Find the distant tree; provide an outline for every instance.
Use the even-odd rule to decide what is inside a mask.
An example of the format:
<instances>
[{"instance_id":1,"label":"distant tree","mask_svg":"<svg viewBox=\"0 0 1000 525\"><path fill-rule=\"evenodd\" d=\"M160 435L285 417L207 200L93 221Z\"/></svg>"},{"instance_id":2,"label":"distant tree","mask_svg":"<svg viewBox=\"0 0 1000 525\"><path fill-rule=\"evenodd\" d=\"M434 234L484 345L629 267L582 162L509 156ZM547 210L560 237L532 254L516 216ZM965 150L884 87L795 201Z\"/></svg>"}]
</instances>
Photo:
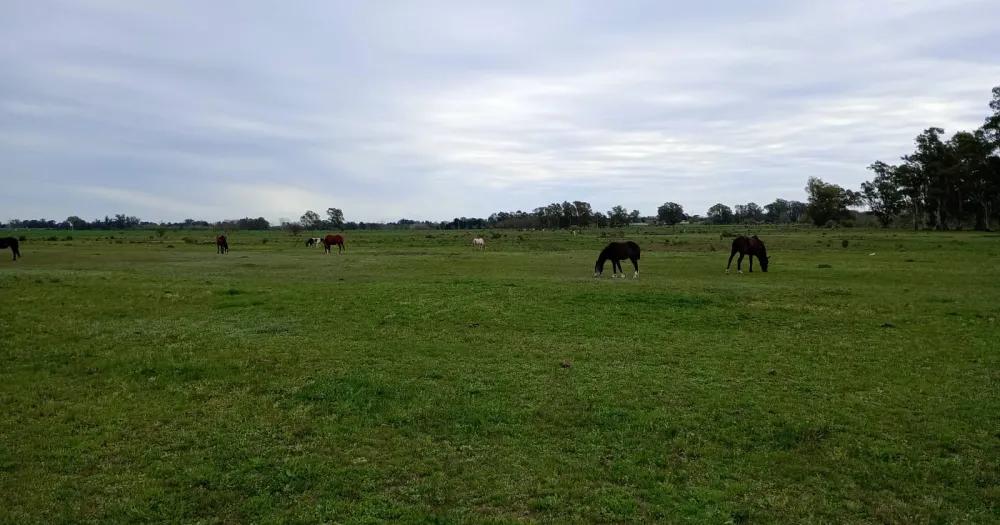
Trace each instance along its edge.
<instances>
[{"instance_id":1,"label":"distant tree","mask_svg":"<svg viewBox=\"0 0 1000 525\"><path fill-rule=\"evenodd\" d=\"M993 113L987 117L982 128L985 137L992 147L991 152L996 152L1000 147L1000 85L992 89L993 99L988 103Z\"/></svg>"},{"instance_id":2,"label":"distant tree","mask_svg":"<svg viewBox=\"0 0 1000 525\"><path fill-rule=\"evenodd\" d=\"M270 225L268 221L262 217L254 218L245 217L236 221L235 227L239 229L248 230L266 230L270 228Z\"/></svg>"},{"instance_id":3,"label":"distant tree","mask_svg":"<svg viewBox=\"0 0 1000 525\"><path fill-rule=\"evenodd\" d=\"M300 218L300 223L304 229L309 230L321 228L323 223L318 213L308 209Z\"/></svg>"},{"instance_id":4,"label":"distant tree","mask_svg":"<svg viewBox=\"0 0 1000 525\"><path fill-rule=\"evenodd\" d=\"M289 233L294 236L298 236L304 229L302 225L298 222L282 222L281 226L283 230L287 231Z\"/></svg>"},{"instance_id":5,"label":"distant tree","mask_svg":"<svg viewBox=\"0 0 1000 525\"><path fill-rule=\"evenodd\" d=\"M834 184L829 184L816 177L810 177L807 183L806 190L809 197L807 208L807 213L815 225L820 226L825 225L831 221L843 221L851 217L848 207L859 203L858 194Z\"/></svg>"},{"instance_id":6,"label":"distant tree","mask_svg":"<svg viewBox=\"0 0 1000 525\"><path fill-rule=\"evenodd\" d=\"M345 222L344 217L342 210L335 208L328 208L326 211L328 217L328 221L331 227L338 229L344 229Z\"/></svg>"},{"instance_id":7,"label":"distant tree","mask_svg":"<svg viewBox=\"0 0 1000 525\"><path fill-rule=\"evenodd\" d=\"M788 201L788 222L793 223L801 222L806 216L807 204L802 202L792 200L794 201Z\"/></svg>"},{"instance_id":8,"label":"distant tree","mask_svg":"<svg viewBox=\"0 0 1000 525\"><path fill-rule=\"evenodd\" d=\"M582 201L574 201L573 204L576 209L577 225L584 227L589 226L593 220L593 212L590 203Z\"/></svg>"},{"instance_id":9,"label":"distant tree","mask_svg":"<svg viewBox=\"0 0 1000 525\"><path fill-rule=\"evenodd\" d=\"M731 224L735 218L731 208L721 203L717 203L708 209L706 216L710 223L719 225L722 224Z\"/></svg>"},{"instance_id":10,"label":"distant tree","mask_svg":"<svg viewBox=\"0 0 1000 525\"><path fill-rule=\"evenodd\" d=\"M919 176L925 213L930 227L938 229L947 229L947 222L949 218L948 202L953 185L951 170L948 169L950 163L948 147L941 139L941 135L945 132L942 128L932 127L924 130L915 140L916 147L913 154L904 156L904 160L908 163Z\"/></svg>"},{"instance_id":11,"label":"distant tree","mask_svg":"<svg viewBox=\"0 0 1000 525\"><path fill-rule=\"evenodd\" d=\"M998 158L990 155L994 149L989 140L985 129L980 129L973 133L962 131L955 134L947 143L953 163L952 169L956 171L957 193L956 197L957 210L952 212L960 218L967 213L962 204L967 204L974 209L975 230L987 230L989 225L990 206L1000 193L1000 172L996 169Z\"/></svg>"},{"instance_id":12,"label":"distant tree","mask_svg":"<svg viewBox=\"0 0 1000 525\"><path fill-rule=\"evenodd\" d=\"M625 207L616 204L607 214L609 225L610 227L617 227L628 225L629 215Z\"/></svg>"},{"instance_id":13,"label":"distant tree","mask_svg":"<svg viewBox=\"0 0 1000 525\"><path fill-rule=\"evenodd\" d=\"M657 208L657 218L659 222L669 225L673 225L685 220L686 216L685 216L682 205L672 202L667 202Z\"/></svg>"},{"instance_id":14,"label":"distant tree","mask_svg":"<svg viewBox=\"0 0 1000 525\"><path fill-rule=\"evenodd\" d=\"M604 213L600 212L594 212L593 217L595 222L599 228L604 228L608 227L610 222L608 218Z\"/></svg>"},{"instance_id":15,"label":"distant tree","mask_svg":"<svg viewBox=\"0 0 1000 525\"><path fill-rule=\"evenodd\" d=\"M897 167L889 165L880 161L877 161L867 168L876 174L875 178L869 182L863 182L861 186L861 195L864 202L869 208L872 214L876 216L883 227L889 226L895 217L901 212L905 205L905 197L897 185L896 174Z\"/></svg>"},{"instance_id":16,"label":"distant tree","mask_svg":"<svg viewBox=\"0 0 1000 525\"><path fill-rule=\"evenodd\" d=\"M89 225L86 221L75 215L67 218L65 222L69 225L69 227L75 230L82 229L87 229Z\"/></svg>"},{"instance_id":17,"label":"distant tree","mask_svg":"<svg viewBox=\"0 0 1000 525\"><path fill-rule=\"evenodd\" d=\"M642 222L640 210L633 210L628 215L629 219L629 223L637 223Z\"/></svg>"},{"instance_id":18,"label":"distant tree","mask_svg":"<svg viewBox=\"0 0 1000 525\"><path fill-rule=\"evenodd\" d=\"M738 205L734 206L734 218L736 222L743 223L756 223L764 220L764 211L758 204L751 202L744 205Z\"/></svg>"},{"instance_id":19,"label":"distant tree","mask_svg":"<svg viewBox=\"0 0 1000 525\"><path fill-rule=\"evenodd\" d=\"M773 223L779 223L788 222L787 217L788 213L788 201L780 198L778 198L773 202L764 206L764 217L766 222Z\"/></svg>"}]
</instances>

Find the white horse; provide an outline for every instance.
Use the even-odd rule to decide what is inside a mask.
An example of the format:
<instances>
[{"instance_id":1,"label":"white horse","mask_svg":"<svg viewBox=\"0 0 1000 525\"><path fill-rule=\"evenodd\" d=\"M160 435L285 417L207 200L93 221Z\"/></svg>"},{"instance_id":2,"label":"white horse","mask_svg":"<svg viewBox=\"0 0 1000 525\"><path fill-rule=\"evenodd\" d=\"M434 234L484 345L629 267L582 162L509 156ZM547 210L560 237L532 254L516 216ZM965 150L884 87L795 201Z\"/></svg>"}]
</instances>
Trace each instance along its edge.
<instances>
[{"instance_id":1,"label":"white horse","mask_svg":"<svg viewBox=\"0 0 1000 525\"><path fill-rule=\"evenodd\" d=\"M474 247L478 249L485 250L485 240L481 237L477 237L472 240L472 244Z\"/></svg>"}]
</instances>

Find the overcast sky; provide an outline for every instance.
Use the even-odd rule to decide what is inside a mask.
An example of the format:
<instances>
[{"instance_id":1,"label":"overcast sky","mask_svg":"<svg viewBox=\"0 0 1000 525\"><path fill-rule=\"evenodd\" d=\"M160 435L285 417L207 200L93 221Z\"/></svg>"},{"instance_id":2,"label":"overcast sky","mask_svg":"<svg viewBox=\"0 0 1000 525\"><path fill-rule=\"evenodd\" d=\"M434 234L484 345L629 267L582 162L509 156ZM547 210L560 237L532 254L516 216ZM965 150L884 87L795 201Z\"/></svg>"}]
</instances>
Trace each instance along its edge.
<instances>
[{"instance_id":1,"label":"overcast sky","mask_svg":"<svg viewBox=\"0 0 1000 525\"><path fill-rule=\"evenodd\" d=\"M0 219L131 214L148 220L219 219L253 216L297 219L306 209L342 208L348 220L444 219L535 207L559 200L587 200L599 211L621 204L651 216L663 201L680 202L688 213L702 213L715 202L767 204L777 197L802 200L809 175L854 188L869 176L865 167L876 159L891 161L911 150L913 136L932 124L951 132L981 126L993 86L1000 85L1000 2L931 0L851 1L683 1L307 2L94 0L88 1L3 0L0 6Z\"/></svg>"}]
</instances>

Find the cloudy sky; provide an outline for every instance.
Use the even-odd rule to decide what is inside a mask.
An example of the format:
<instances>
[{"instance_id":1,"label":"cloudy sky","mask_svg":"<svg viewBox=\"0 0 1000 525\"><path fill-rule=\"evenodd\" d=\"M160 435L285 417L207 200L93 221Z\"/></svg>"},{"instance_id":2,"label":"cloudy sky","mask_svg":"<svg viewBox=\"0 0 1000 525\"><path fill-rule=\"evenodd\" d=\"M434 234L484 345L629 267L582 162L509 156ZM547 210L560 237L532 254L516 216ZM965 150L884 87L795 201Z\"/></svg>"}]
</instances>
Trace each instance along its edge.
<instances>
[{"instance_id":1,"label":"cloudy sky","mask_svg":"<svg viewBox=\"0 0 1000 525\"><path fill-rule=\"evenodd\" d=\"M689 213L703 213L712 203L770 202L775 198L804 199L803 185L810 175L854 188L868 176L865 167L876 159L892 160L907 152L915 135L932 124L951 131L978 127L987 113L991 87L1000 84L1000 1L929 0L745 1L443 1L284 2L95 0L87 1L3 0L0 28L0 219L79 216L89 218L122 212L153 220L298 217L307 209L343 208L348 220L443 219L534 207L561 200L586 200L602 211L618 203L651 215L663 201L680 202Z\"/></svg>"}]
</instances>

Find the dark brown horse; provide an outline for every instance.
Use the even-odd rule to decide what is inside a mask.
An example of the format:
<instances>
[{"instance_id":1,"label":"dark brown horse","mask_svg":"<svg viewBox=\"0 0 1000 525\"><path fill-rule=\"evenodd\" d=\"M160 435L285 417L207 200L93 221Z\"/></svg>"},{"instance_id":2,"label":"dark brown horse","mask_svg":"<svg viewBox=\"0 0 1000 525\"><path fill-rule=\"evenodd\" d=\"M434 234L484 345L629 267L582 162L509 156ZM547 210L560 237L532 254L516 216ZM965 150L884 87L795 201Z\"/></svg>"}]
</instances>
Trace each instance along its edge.
<instances>
[{"instance_id":1,"label":"dark brown horse","mask_svg":"<svg viewBox=\"0 0 1000 525\"><path fill-rule=\"evenodd\" d=\"M753 257L757 256L762 271L767 273L768 269L769 261L764 244L756 235L749 238L742 236L735 238L732 244L731 254L728 261L726 271L728 273L730 269L731 262L736 253L739 253L737 264L738 273L742 273L741 268L741 264L745 255L749 257L750 272L752 272L753 264Z\"/></svg>"},{"instance_id":2,"label":"dark brown horse","mask_svg":"<svg viewBox=\"0 0 1000 525\"><path fill-rule=\"evenodd\" d=\"M220 235L216 238L217 252L219 254L223 254L228 253L229 249L227 239L225 235Z\"/></svg>"},{"instance_id":3,"label":"dark brown horse","mask_svg":"<svg viewBox=\"0 0 1000 525\"><path fill-rule=\"evenodd\" d=\"M13 260L16 261L18 257L21 257L21 254L19 250L19 242L17 238L13 237L8 237L4 238L0 238L0 249L9 247L13 254Z\"/></svg>"},{"instance_id":4,"label":"dark brown horse","mask_svg":"<svg viewBox=\"0 0 1000 525\"><path fill-rule=\"evenodd\" d=\"M621 278L625 278L624 270L622 269L620 261L627 258L632 262L635 271L633 278L638 278L639 272L638 265L638 261L640 257L640 247L634 242L629 241L625 242L612 242L601 251L595 265L595 270L594 277L601 277L604 265L607 260L611 260L613 267L613 278L617 277L620 272Z\"/></svg>"},{"instance_id":5,"label":"dark brown horse","mask_svg":"<svg viewBox=\"0 0 1000 525\"><path fill-rule=\"evenodd\" d=\"M340 235L326 235L323 239L324 253L331 253L331 246L336 245L338 246L338 253L342 253L345 249L344 244L344 238Z\"/></svg>"}]
</instances>

